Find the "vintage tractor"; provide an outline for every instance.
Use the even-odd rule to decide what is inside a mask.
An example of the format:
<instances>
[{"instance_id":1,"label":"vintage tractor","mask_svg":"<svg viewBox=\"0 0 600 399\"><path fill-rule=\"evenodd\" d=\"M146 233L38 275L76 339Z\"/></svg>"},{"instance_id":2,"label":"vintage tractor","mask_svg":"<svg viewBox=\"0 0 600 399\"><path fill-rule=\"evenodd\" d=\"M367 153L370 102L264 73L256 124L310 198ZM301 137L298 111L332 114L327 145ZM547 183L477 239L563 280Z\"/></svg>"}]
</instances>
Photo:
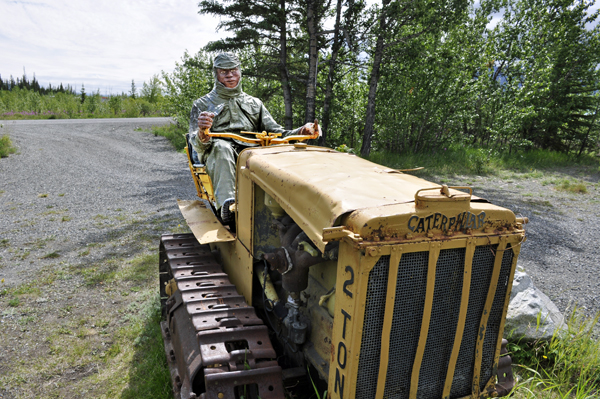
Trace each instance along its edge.
<instances>
[{"instance_id":1,"label":"vintage tractor","mask_svg":"<svg viewBox=\"0 0 600 399\"><path fill-rule=\"evenodd\" d=\"M287 141L310 137L281 138L263 132L251 140L262 145L243 150L237 162L235 226L223 226L212 208L212 187L203 165L195 164L188 144L190 168L201 200L179 200L179 206L192 234L162 235L160 246L160 289L164 320L161 326L176 399L280 398L297 396L290 385L312 386L308 373L325 381L328 398L480 398L507 395L514 385L510 357L504 356L506 341L502 338L512 282L527 220L473 195L471 188L441 186L336 150Z\"/></svg>"}]
</instances>

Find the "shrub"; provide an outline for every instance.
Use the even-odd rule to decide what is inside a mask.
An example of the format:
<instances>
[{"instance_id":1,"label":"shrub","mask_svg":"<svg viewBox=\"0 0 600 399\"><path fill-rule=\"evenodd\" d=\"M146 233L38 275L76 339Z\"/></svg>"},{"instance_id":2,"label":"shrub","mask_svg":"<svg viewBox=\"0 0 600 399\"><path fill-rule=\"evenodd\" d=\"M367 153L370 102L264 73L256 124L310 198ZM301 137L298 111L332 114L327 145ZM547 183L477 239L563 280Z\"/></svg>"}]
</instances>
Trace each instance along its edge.
<instances>
[{"instance_id":1,"label":"shrub","mask_svg":"<svg viewBox=\"0 0 600 399\"><path fill-rule=\"evenodd\" d=\"M13 145L8 135L4 135L0 137L0 158L7 157L11 154L15 153L16 149Z\"/></svg>"}]
</instances>

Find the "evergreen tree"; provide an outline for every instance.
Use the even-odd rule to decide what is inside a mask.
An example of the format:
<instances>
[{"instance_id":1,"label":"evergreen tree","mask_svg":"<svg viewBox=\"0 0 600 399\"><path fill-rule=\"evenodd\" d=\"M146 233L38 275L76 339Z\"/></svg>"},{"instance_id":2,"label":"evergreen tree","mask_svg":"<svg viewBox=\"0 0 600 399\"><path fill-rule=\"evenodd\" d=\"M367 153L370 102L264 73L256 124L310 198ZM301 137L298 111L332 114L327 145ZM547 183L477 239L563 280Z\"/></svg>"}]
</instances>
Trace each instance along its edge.
<instances>
[{"instance_id":1,"label":"evergreen tree","mask_svg":"<svg viewBox=\"0 0 600 399\"><path fill-rule=\"evenodd\" d=\"M217 28L233 33L233 36L210 43L204 48L208 51L232 51L245 49L251 52L255 62L242 64L245 75L271 80L279 81L283 96L285 110L284 125L286 129L291 129L293 125L293 97L291 77L294 73L290 71L289 57L290 43L290 32L297 26L295 22L298 16L298 11L293 3L288 0L266 0L259 2L252 0L241 0L233 2L222 0L204 0L199 3L200 13L218 16L221 20Z\"/></svg>"},{"instance_id":2,"label":"evergreen tree","mask_svg":"<svg viewBox=\"0 0 600 399\"><path fill-rule=\"evenodd\" d=\"M135 99L136 97L136 93L137 91L135 83L133 79L132 78L130 93L131 98Z\"/></svg>"},{"instance_id":3,"label":"evergreen tree","mask_svg":"<svg viewBox=\"0 0 600 399\"><path fill-rule=\"evenodd\" d=\"M85 104L84 103L86 96L85 88L83 83L82 82L81 93L81 104Z\"/></svg>"}]
</instances>

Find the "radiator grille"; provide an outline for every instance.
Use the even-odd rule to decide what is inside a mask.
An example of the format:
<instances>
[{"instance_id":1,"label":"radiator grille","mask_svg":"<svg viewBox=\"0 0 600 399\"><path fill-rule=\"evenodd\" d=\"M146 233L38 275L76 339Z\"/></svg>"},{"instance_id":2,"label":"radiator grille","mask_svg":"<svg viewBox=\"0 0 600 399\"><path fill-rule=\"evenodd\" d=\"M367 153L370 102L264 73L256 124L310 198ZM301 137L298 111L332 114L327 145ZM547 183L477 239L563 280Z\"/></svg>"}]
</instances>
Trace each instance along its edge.
<instances>
[{"instance_id":1,"label":"radiator grille","mask_svg":"<svg viewBox=\"0 0 600 399\"><path fill-rule=\"evenodd\" d=\"M429 252L403 253L399 266L390 342L389 360L384 393L385 398L409 398L410 381L416 350L418 345L426 290ZM458 319L464 274L465 248L441 250L436 267L436 273L433 304L428 336L419 377L418 398L441 397ZM379 370L382 328L385 315L385 304L390 256L382 256L370 273L368 284L356 390L356 399L369 399L375 397ZM476 248L474 256L467 319L452 386L451 397L460 397L470 395L472 382L475 347L478 327L485 302L492 273L496 246L481 246ZM513 255L509 248L504 253L497 289L484 342L481 378L481 388L490 379L492 371L492 364Z\"/></svg>"},{"instance_id":2,"label":"radiator grille","mask_svg":"<svg viewBox=\"0 0 600 399\"><path fill-rule=\"evenodd\" d=\"M379 356L381 345L381 338L385 308L385 302L387 286L390 256L382 256L370 272L367 291L365 314L361 344L361 353L359 361L359 374L357 379L356 392L356 398L374 398L376 394L378 374L379 370Z\"/></svg>"}]
</instances>

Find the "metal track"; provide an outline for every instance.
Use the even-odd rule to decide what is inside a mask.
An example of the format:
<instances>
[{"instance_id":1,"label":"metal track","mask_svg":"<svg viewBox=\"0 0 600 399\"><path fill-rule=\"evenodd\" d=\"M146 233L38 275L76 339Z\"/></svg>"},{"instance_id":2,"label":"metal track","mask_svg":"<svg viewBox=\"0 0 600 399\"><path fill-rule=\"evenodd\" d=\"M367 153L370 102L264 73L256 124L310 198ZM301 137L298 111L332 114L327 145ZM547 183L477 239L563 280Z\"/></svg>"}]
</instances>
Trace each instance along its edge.
<instances>
[{"instance_id":1,"label":"metal track","mask_svg":"<svg viewBox=\"0 0 600 399\"><path fill-rule=\"evenodd\" d=\"M160 245L160 289L163 318L161 326L175 398L180 399L227 399L259 397L263 399L284 399L284 393L281 368L275 359L276 355L269 338L267 328L256 315L254 308L248 305L211 254L209 246L199 244L192 234L162 235ZM171 297L167 297L165 287L174 278L178 288Z\"/></svg>"}]
</instances>

